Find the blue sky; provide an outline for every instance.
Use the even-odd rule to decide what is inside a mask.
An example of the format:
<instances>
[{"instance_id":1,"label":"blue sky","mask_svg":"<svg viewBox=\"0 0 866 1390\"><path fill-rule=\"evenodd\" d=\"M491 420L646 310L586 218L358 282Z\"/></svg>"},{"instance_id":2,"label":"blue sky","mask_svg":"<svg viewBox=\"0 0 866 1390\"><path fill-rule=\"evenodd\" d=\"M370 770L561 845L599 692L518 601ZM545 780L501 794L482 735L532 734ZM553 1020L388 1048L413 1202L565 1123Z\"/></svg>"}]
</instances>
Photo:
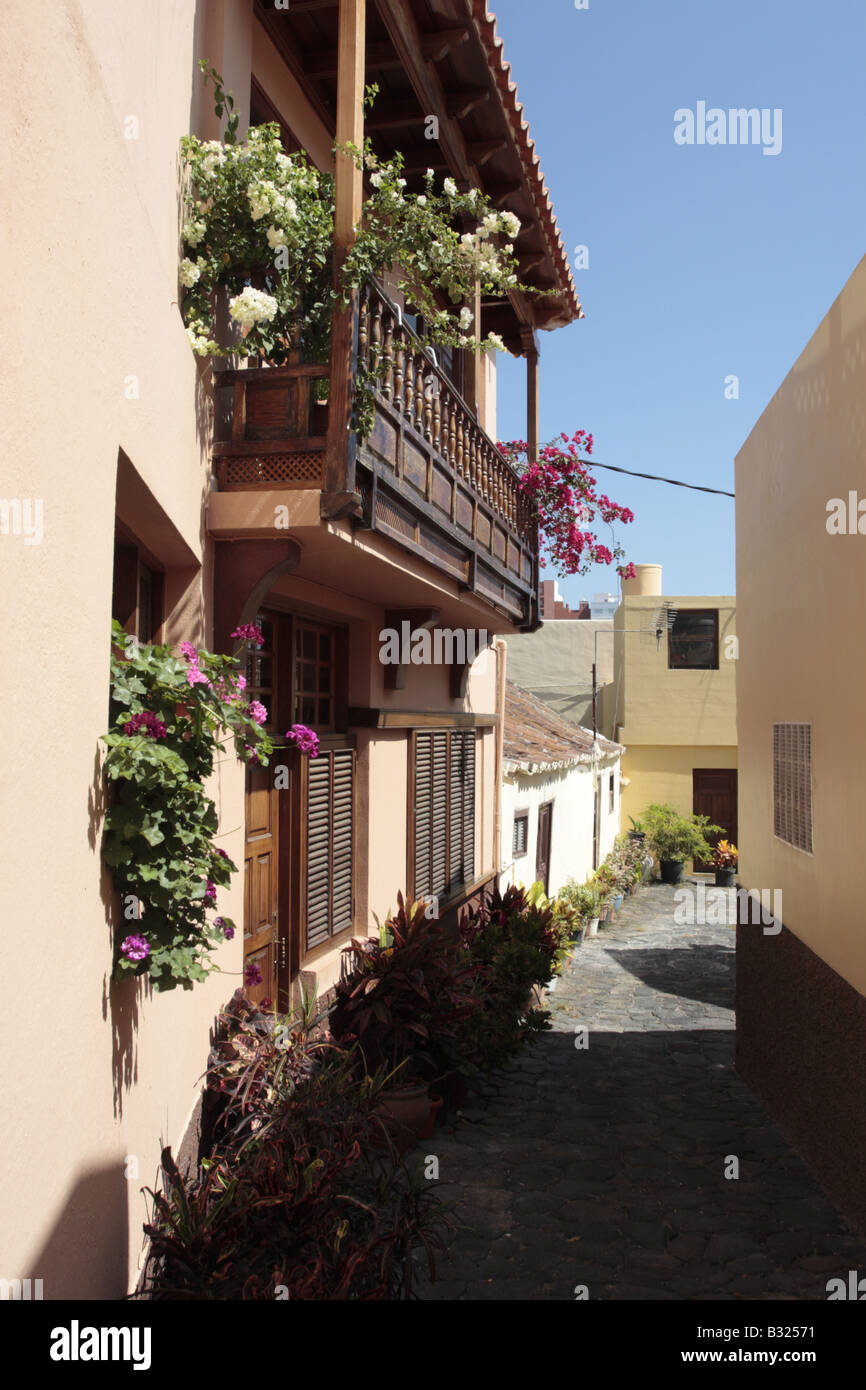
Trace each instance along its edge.
<instances>
[{"instance_id":1,"label":"blue sky","mask_svg":"<svg viewBox=\"0 0 866 1390\"><path fill-rule=\"evenodd\" d=\"M734 455L866 250L866 2L857 0L732 0L714 5L702 0L589 0L589 10L576 11L573 0L491 0L572 261L577 244L589 247L589 268L574 272L586 320L541 337L541 438L584 427L595 434L595 458L616 465L733 491ZM734 593L734 501L599 471L601 488L636 512L635 524L618 529L631 560L663 564L665 593ZM673 113L704 100L708 107L782 109L782 149L766 156L759 145L676 145ZM499 438L525 437L525 363L499 355ZM613 568L595 567L587 576L559 582L568 601L619 585ZM725 378L739 377L739 400L725 399Z\"/></svg>"}]
</instances>

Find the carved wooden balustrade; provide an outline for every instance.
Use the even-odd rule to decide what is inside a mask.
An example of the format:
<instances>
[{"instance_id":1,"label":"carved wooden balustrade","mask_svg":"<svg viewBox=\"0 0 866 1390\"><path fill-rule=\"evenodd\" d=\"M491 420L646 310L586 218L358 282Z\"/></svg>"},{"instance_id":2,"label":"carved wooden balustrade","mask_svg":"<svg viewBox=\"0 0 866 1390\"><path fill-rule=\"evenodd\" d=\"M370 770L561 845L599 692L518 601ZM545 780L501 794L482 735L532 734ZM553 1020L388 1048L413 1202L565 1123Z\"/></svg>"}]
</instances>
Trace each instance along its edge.
<instances>
[{"instance_id":1,"label":"carved wooden balustrade","mask_svg":"<svg viewBox=\"0 0 866 1390\"><path fill-rule=\"evenodd\" d=\"M399 308L376 282L370 282L361 297L358 334L358 361L375 380L376 421L370 437L359 446L357 482L364 498L365 516L374 529L387 531L452 573L465 585L517 614L524 612L537 580L537 527L519 489L519 475L485 432L433 355L406 323Z\"/></svg>"},{"instance_id":2,"label":"carved wooden balustrade","mask_svg":"<svg viewBox=\"0 0 866 1390\"><path fill-rule=\"evenodd\" d=\"M355 512L354 523L386 534L518 620L531 623L535 615L538 568L537 526L519 490L518 476L436 361L434 352L410 329L401 312L379 284L371 281L362 292L357 317L357 362L361 377L371 384L376 417L368 439L348 438L340 516ZM293 363L285 366L216 371L217 439L212 450L219 489L225 491L265 489L324 489L328 418L327 390L328 366Z\"/></svg>"}]
</instances>

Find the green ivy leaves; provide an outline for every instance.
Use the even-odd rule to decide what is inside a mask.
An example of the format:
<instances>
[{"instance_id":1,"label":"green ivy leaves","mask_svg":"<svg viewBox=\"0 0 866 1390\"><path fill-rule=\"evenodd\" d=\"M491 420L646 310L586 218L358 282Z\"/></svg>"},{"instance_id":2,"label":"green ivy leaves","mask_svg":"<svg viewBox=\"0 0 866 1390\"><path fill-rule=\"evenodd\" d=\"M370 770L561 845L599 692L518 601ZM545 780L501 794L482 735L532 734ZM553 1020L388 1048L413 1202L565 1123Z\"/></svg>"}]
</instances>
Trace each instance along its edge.
<instances>
[{"instance_id":1,"label":"green ivy leaves","mask_svg":"<svg viewBox=\"0 0 866 1390\"><path fill-rule=\"evenodd\" d=\"M187 657L177 657L169 647L132 643L116 622L112 628L111 691L113 726L105 736L104 774L113 796L104 820L103 855L126 910L119 931L115 975L147 974L155 989L190 988L213 971L212 950L235 932L228 918L210 918L218 886L228 885L237 866L214 844L218 829L216 808L203 787L228 737L243 760L266 764L272 745L250 714L236 659L190 648ZM120 944L128 937L141 938L149 949L143 959L130 959Z\"/></svg>"}]
</instances>

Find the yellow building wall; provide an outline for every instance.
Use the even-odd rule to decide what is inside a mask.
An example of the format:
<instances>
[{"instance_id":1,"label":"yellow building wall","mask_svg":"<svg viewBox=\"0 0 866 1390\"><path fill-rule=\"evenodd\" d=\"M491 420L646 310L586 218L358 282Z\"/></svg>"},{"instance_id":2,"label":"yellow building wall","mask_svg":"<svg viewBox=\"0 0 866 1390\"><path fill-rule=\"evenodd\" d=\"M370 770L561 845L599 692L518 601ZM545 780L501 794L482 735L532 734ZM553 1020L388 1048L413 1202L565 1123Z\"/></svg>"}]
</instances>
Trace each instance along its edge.
<instances>
[{"instance_id":1,"label":"yellow building wall","mask_svg":"<svg viewBox=\"0 0 866 1390\"><path fill-rule=\"evenodd\" d=\"M732 746L684 747L669 746L639 746L628 749L623 761L623 775L629 780L622 792L622 826L628 829L631 818L638 819L651 803L669 803L685 815L693 810L693 769L698 768L737 768L737 748Z\"/></svg>"},{"instance_id":2,"label":"yellow building wall","mask_svg":"<svg viewBox=\"0 0 866 1390\"><path fill-rule=\"evenodd\" d=\"M866 534L828 534L828 505L833 498L866 502L866 261L864 257L748 437L736 460L738 589L740 601L739 736L742 755L740 790L740 874L746 885L783 889L784 925L862 994L866 992L866 938L863 927L863 791L866 766L864 596L866 589ZM802 722L812 725L813 854L804 853L775 837L773 830L773 723ZM866 533L866 505L859 526Z\"/></svg>"},{"instance_id":3,"label":"yellow building wall","mask_svg":"<svg viewBox=\"0 0 866 1390\"><path fill-rule=\"evenodd\" d=\"M606 701L605 709L616 708L616 728L604 730L631 749L637 744L657 746L735 746L737 742L736 703L736 599L730 596L626 596L614 619L614 630L621 629L615 640L616 665L612 705ZM655 635L656 616L666 604L678 610L712 608L719 609L719 668L715 670L668 669L668 631L663 629L659 643Z\"/></svg>"}]
</instances>

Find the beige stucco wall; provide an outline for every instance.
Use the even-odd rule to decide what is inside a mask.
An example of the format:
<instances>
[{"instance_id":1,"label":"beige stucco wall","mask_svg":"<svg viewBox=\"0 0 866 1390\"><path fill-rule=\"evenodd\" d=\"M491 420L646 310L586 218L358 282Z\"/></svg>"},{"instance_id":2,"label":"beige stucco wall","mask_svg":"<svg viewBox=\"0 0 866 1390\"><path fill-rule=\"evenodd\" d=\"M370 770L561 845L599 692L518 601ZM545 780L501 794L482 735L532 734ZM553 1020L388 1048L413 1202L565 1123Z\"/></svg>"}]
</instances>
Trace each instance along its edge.
<instances>
[{"instance_id":1,"label":"beige stucco wall","mask_svg":"<svg viewBox=\"0 0 866 1390\"><path fill-rule=\"evenodd\" d=\"M173 525L168 558L202 559L201 504L209 473L196 415L197 375L177 306L177 138L190 127L193 66L200 47L195 5L90 0L53 6L48 31L44 9L10 0L2 88L4 186L15 188L15 216L3 219L2 256L9 268L4 304L8 336L16 342L3 370L4 496L43 499L44 536L39 546L25 546L21 537L1 536L4 659L0 667L0 717L5 748L20 750L18 769L0 797L0 833L7 848L2 884L3 970L19 1004L3 1014L4 1108L0 1210L0 1266L5 1277L43 1277L45 1298L118 1296L136 1279L145 1208L140 1187L155 1180L161 1142L178 1146L195 1103L213 1016L240 977L217 978L193 991L151 997L141 985L110 986L112 947L99 854L100 800L97 748L108 714L108 644L118 449L125 453ZM234 759L220 765L215 790L227 851L241 857L242 779ZM169 639L202 631L201 583L187 580L170 588ZM240 972L243 944L239 938L218 953L223 968ZM242 919L240 879L218 906Z\"/></svg>"},{"instance_id":2,"label":"beige stucco wall","mask_svg":"<svg viewBox=\"0 0 866 1390\"><path fill-rule=\"evenodd\" d=\"M613 624L611 620L579 620L563 619L545 621L536 633L515 635L508 638L509 678L544 702L563 717L585 727L592 727L592 666L597 654L599 729L603 687L612 681L614 647Z\"/></svg>"},{"instance_id":3,"label":"beige stucco wall","mask_svg":"<svg viewBox=\"0 0 866 1390\"><path fill-rule=\"evenodd\" d=\"M783 889L784 924L861 993L866 993L866 975L861 874L866 726L863 719L863 692L866 685L863 597L866 587L866 534L827 534L828 501L854 493L866 500L866 259L862 260L737 454L737 575L740 647L738 698L740 749L740 875L747 886ZM801 852L773 836L772 725L787 721L812 724L813 814L814 853Z\"/></svg>"}]
</instances>

